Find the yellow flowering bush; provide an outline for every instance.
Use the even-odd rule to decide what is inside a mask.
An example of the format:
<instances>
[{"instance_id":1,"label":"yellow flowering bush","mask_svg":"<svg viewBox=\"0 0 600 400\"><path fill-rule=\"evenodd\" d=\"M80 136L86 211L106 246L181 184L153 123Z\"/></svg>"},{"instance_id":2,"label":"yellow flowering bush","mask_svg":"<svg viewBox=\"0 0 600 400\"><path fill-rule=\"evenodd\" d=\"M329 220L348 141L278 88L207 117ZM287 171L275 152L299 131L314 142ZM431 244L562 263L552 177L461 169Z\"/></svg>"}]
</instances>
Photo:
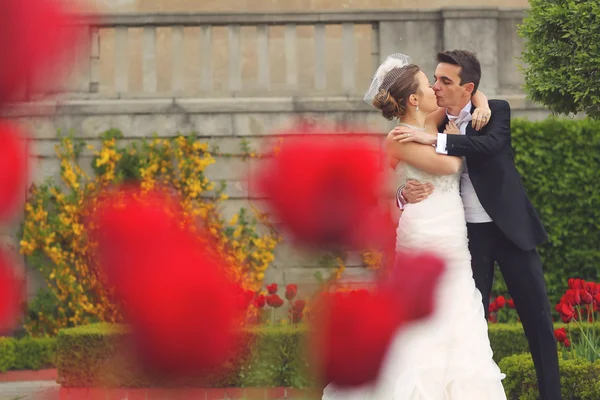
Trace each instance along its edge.
<instances>
[{"instance_id":1,"label":"yellow flowering bush","mask_svg":"<svg viewBox=\"0 0 600 400\"><path fill-rule=\"evenodd\" d=\"M62 185L49 181L32 186L25 208L25 219L21 233L20 250L27 258L28 264L41 272L48 286L29 305L29 310L24 325L28 332L34 336L55 334L62 328L98 322L122 322L120 307L113 301L110 291L102 283L93 254L95 246L84 229L84 219L90 203L108 186L133 180L141 183L142 188L146 190L163 187L176 191L181 200L186 217L201 222L217 240L220 250L229 262L232 276L247 289L258 290L262 285L265 271L274 259L274 250L281 238L265 216L259 213L252 216L243 208L229 221L223 221L219 205L226 197L223 184L218 186L204 175L205 168L215 162L206 144L198 142L194 136L180 136L169 139L155 138L125 145L120 142L123 136L119 130L109 130L102 135L102 147L94 153L92 164L94 175L87 175L78 161L87 144L62 135L56 149L60 161ZM259 233L257 227L258 221L267 227L266 233Z\"/></svg>"}]
</instances>

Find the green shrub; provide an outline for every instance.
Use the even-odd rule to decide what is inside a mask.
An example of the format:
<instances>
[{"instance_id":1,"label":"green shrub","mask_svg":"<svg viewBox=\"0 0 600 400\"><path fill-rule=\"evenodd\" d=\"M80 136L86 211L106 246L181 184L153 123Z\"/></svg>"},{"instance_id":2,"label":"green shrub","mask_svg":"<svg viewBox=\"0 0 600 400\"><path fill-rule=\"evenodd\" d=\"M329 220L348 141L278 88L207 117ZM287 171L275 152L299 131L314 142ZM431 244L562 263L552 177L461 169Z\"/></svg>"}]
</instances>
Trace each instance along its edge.
<instances>
[{"instance_id":1,"label":"green shrub","mask_svg":"<svg viewBox=\"0 0 600 400\"><path fill-rule=\"evenodd\" d=\"M600 240L598 234L600 230L600 193L597 189L597 178L600 165L600 121L584 120L549 119L541 122L533 122L520 119L512 120L513 144L516 154L515 162L522 176L527 193L537 210L549 234L549 241L538 247L543 262L550 300L552 305L557 303L567 287L567 279L573 277L596 282L600 282ZM495 293L505 295L506 291L503 281L498 280L494 289Z\"/></svg>"},{"instance_id":2,"label":"green shrub","mask_svg":"<svg viewBox=\"0 0 600 400\"><path fill-rule=\"evenodd\" d=\"M145 375L139 366L132 362L127 330L121 326L99 324L61 330L57 338L57 363L59 382L66 387L92 387L101 385L108 387L142 387L165 386L173 383ZM249 387L253 386L270 387L279 387L283 386L304 387L308 385L309 381L305 374L306 362L302 348L306 330L289 327L278 327L276 328L256 328L244 330L242 344L237 352L226 364L219 374L185 382L186 385L209 387ZM251 353L243 351L251 348Z\"/></svg>"},{"instance_id":3,"label":"green shrub","mask_svg":"<svg viewBox=\"0 0 600 400\"><path fill-rule=\"evenodd\" d=\"M55 363L56 347L56 338L39 338L25 337L15 342L15 357L16 357L14 365L11 369L22 370L36 370L54 367Z\"/></svg>"},{"instance_id":4,"label":"green shrub","mask_svg":"<svg viewBox=\"0 0 600 400\"><path fill-rule=\"evenodd\" d=\"M0 337L0 372L4 372L12 368L15 363L16 358L15 351L16 346L15 344L15 340L11 338Z\"/></svg>"},{"instance_id":5,"label":"green shrub","mask_svg":"<svg viewBox=\"0 0 600 400\"><path fill-rule=\"evenodd\" d=\"M559 359L560 366L562 393L563 400L596 400L600 399L600 360L593 363L586 360L571 360ZM534 365L530 354L522 354L504 358L500 363L500 368L507 376L503 382L506 392L508 400L537 400L539 396Z\"/></svg>"},{"instance_id":6,"label":"green shrub","mask_svg":"<svg viewBox=\"0 0 600 400\"><path fill-rule=\"evenodd\" d=\"M571 113L584 112L596 118L600 118L600 85L598 81L598 66L600 62L600 2L596 0L530 0L530 9L527 17L518 32L526 39L522 60L527 64L525 68L525 89L531 99L543 104L556 113Z\"/></svg>"},{"instance_id":7,"label":"green shrub","mask_svg":"<svg viewBox=\"0 0 600 400\"><path fill-rule=\"evenodd\" d=\"M26 337L19 339L0 337L0 372L4 372L8 370L37 370L45 368L52 368L55 366L56 346L56 339L52 338L36 338Z\"/></svg>"},{"instance_id":8,"label":"green shrub","mask_svg":"<svg viewBox=\"0 0 600 400\"><path fill-rule=\"evenodd\" d=\"M210 387L310 387L312 382L305 350L306 327L262 327L243 330L244 340L239 352L227 363L223 372L188 384ZM146 387L167 385L168 382L157 380L143 374L139 366L133 365L128 352L127 330L120 326L100 324L61 330L57 339L57 365L60 384L69 387L91 387L101 385L111 387ZM496 362L513 355L528 352L528 345L521 324L490 324L489 335ZM244 349L251 349L250 355L240 350ZM564 324L556 324L557 329Z\"/></svg>"}]
</instances>

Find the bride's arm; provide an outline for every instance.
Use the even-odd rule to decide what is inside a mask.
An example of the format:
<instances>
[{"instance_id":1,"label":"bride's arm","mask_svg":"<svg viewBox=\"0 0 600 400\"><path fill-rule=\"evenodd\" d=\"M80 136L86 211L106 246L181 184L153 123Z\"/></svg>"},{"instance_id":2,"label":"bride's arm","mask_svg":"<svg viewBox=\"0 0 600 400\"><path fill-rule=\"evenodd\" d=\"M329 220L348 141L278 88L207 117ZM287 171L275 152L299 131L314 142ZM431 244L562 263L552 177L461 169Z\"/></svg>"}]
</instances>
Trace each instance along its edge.
<instances>
[{"instance_id":1,"label":"bride's arm","mask_svg":"<svg viewBox=\"0 0 600 400\"><path fill-rule=\"evenodd\" d=\"M490 113L488 98L484 93L478 90L472 98L473 105L477 108L476 109L473 114L473 125L478 130L484 127L489 122L489 115L487 119L483 119L483 117L486 113ZM438 109L427 115L425 122L426 126L428 125L438 127L446 120L446 109L442 107L438 107Z\"/></svg>"},{"instance_id":2,"label":"bride's arm","mask_svg":"<svg viewBox=\"0 0 600 400\"><path fill-rule=\"evenodd\" d=\"M386 150L389 156L400 160L416 168L432 174L443 175L450 175L458 172L462 163L462 158L437 154L434 147L430 146L424 146L417 143L407 142L409 143L400 143L394 139L393 134L390 134L386 139L385 144Z\"/></svg>"}]
</instances>

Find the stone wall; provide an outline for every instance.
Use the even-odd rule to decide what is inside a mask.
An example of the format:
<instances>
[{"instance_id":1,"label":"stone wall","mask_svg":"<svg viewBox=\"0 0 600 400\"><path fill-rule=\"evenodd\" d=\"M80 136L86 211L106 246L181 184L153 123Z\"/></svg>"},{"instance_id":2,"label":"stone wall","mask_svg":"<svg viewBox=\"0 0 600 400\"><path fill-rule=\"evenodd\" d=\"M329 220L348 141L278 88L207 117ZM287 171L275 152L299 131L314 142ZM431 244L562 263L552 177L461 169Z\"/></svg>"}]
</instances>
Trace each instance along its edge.
<instances>
[{"instance_id":1,"label":"stone wall","mask_svg":"<svg viewBox=\"0 0 600 400\"><path fill-rule=\"evenodd\" d=\"M524 10L488 8L390 12L379 10L334 13L212 14L114 14L107 17L102 28L92 33L92 52L81 59L76 81L69 82L70 92L53 99L28 104L7 113L30 129L34 138L31 144L34 171L32 181L39 182L49 177L59 180L60 166L54 152L57 130L73 133L93 145L99 145L98 135L111 127L121 129L129 142L155 134L164 137L196 131L202 140L233 156L219 159L207 171L208 178L227 181L229 199L223 211L227 217L251 203L261 205L249 197L244 182L260 161L240 158L242 139L255 151L300 117L333 126L351 125L364 127L370 134L360 138L378 144L393 125L361 101L375 68L388 54L399 51L410 54L429 76L434 72L436 51L458 47L477 51L483 66L482 90L491 97L506 98L511 104L514 117L541 119L549 115L546 110L526 100L520 88L523 78L516 65L523 43L516 33L516 26L523 18ZM281 283L304 283L314 287L313 273L323 271L314 258L283 243L278 250L275 266L268 271L266 280ZM160 10L169 3L171 11L184 9L184 1L154 2L140 0L133 9L139 11ZM212 37L212 56L199 61L199 31L215 28ZM350 260L345 278L351 280L366 275L355 260ZM413 2L378 2L379 8L408 6ZM257 1L253 11L269 6L276 7L279 1ZM315 1L305 6L341 7L341 3ZM210 1L189 1L195 6L202 4L209 9L218 3ZM201 74L209 59L214 74ZM86 150L81 163L88 165L92 155ZM349 1L348 8L374 5ZM269 63L261 62L258 56L266 50ZM239 52L229 50L231 40L240 48ZM118 37L128 39L126 46L114 38ZM318 54L328 57L325 63L318 60ZM125 0L114 10L123 11ZM298 6L302 2L280 2ZM210 90L202 89L205 83L210 83ZM251 4L242 2L237 10Z\"/></svg>"},{"instance_id":2,"label":"stone wall","mask_svg":"<svg viewBox=\"0 0 600 400\"><path fill-rule=\"evenodd\" d=\"M259 166L260 160L242 158L242 140L248 143L251 149L259 151L275 135L291 125L299 116L334 128L347 124L364 128L370 134L359 138L374 144L381 143L384 136L393 125L371 109L359 99L335 98L281 98L262 99L176 99L67 101L34 105L11 113L11 117L20 122L34 133L35 140L31 143L32 161L34 168L33 181L39 182L49 177L60 181L60 168L54 149L58 141L56 135L58 129L64 132L71 132L98 148L98 135L109 128L120 128L130 142L151 136L155 133L162 137L171 137L181 133L197 132L201 140L217 146L224 153L231 153L232 157L217 157L216 164L209 166L206 172L210 179L227 181L227 193L231 198L224 202L224 214L228 218L242 207L247 207L252 204L260 208L260 201L249 197L246 185L247 176ZM319 271L327 277L328 271L320 267L316 256L298 251L285 242L278 248L275 266L267 271L266 280L270 282L304 284L305 290L315 287L314 273ZM514 117L545 118L548 113L543 109L524 100L522 96L504 96L512 105ZM344 278L351 281L369 275L364 269L358 267L359 261L351 258ZM91 151L86 149L81 160L90 173ZM32 280L31 292L38 287L39 281Z\"/></svg>"},{"instance_id":3,"label":"stone wall","mask_svg":"<svg viewBox=\"0 0 600 400\"><path fill-rule=\"evenodd\" d=\"M351 9L434 9L444 7L473 7L490 6L513 7L528 7L528 0L433 0L427 1L415 0L292 0L167 0L95 0L96 5L99 10L119 12L151 12L192 11L211 12L234 11L258 11L262 12L277 11L297 11L312 10L321 11L326 10L339 11Z\"/></svg>"}]
</instances>

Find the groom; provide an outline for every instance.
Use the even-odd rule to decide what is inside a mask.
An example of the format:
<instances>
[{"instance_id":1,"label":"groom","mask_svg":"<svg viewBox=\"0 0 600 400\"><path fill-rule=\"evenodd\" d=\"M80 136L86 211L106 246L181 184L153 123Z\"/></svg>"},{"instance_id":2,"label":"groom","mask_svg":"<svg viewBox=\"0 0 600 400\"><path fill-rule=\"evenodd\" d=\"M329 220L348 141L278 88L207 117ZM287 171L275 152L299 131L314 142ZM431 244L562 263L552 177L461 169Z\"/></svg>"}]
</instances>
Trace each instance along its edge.
<instances>
[{"instance_id":1,"label":"groom","mask_svg":"<svg viewBox=\"0 0 600 400\"><path fill-rule=\"evenodd\" d=\"M561 400L557 350L549 303L540 258L535 247L548 239L547 234L535 210L527 196L514 162L514 154L511 145L511 109L505 100L490 100L489 105L492 115L487 125L479 131L475 130L470 122L474 107L471 102L471 97L477 90L481 76L480 63L472 52L461 50L454 50L438 54L433 88L436 94L438 106L446 109L447 117L443 125L438 128L438 132L442 132L451 120L459 127L461 134L431 134L400 126L394 129L395 139L401 142L412 141L428 145L434 145L438 153L466 158L466 165L461 178L461 194L464 204L472 263L473 276L477 287L481 292L487 317L494 272L494 262L498 263L523 325L536 369L540 399L545 400ZM412 181L399 191L399 202L402 208L408 203L416 203L427 197L429 190Z\"/></svg>"}]
</instances>

